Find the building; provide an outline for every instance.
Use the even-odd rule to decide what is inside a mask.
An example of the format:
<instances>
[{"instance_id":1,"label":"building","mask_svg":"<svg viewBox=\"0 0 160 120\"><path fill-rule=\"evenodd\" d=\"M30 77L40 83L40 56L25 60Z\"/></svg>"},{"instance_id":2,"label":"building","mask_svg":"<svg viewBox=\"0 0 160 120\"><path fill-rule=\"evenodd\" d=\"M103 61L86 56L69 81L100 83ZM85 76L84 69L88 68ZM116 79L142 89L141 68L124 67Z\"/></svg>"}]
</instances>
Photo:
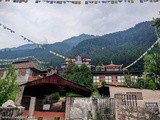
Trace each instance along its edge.
<instances>
[{"instance_id":1,"label":"building","mask_svg":"<svg viewBox=\"0 0 160 120\"><path fill-rule=\"evenodd\" d=\"M42 78L32 81L30 81L21 85L21 86L25 86L23 95L26 96L32 96L42 100L43 98L44 100L44 96L49 95L55 92L59 92L60 95L64 96L69 92L82 95L83 96L89 97L91 95L92 91L86 87L81 85L79 85L68 80L67 80L59 75L55 73L55 74Z\"/></svg>"},{"instance_id":2,"label":"building","mask_svg":"<svg viewBox=\"0 0 160 120\"><path fill-rule=\"evenodd\" d=\"M91 69L90 61L91 63L91 59L86 58L82 58L79 54L78 57L77 55L75 59L72 59L66 58L65 61L61 66L62 69L65 69L66 68L68 64L72 63L79 66L79 67L83 64L87 65L89 69L90 67Z\"/></svg>"},{"instance_id":3,"label":"building","mask_svg":"<svg viewBox=\"0 0 160 120\"><path fill-rule=\"evenodd\" d=\"M122 71L122 69L121 69L123 65L124 64L118 65L113 64L112 60L111 63L108 65L103 65L102 64L101 71Z\"/></svg>"},{"instance_id":4,"label":"building","mask_svg":"<svg viewBox=\"0 0 160 120\"><path fill-rule=\"evenodd\" d=\"M113 64L112 60L111 63L108 65L103 65L98 68L100 69L92 72L93 76L93 83L99 85L97 86L101 86L102 81L104 81L108 84L115 85L123 85L125 82L125 76L126 74L130 74L131 76L130 80L133 82L135 82L137 78L138 78L140 74L139 72L135 72L123 71L122 68L123 64L119 65L117 65Z\"/></svg>"},{"instance_id":5,"label":"building","mask_svg":"<svg viewBox=\"0 0 160 120\"><path fill-rule=\"evenodd\" d=\"M44 70L41 70L37 67L40 65L36 62L26 61L19 61L17 62L13 62L12 64L15 70L14 72L18 75L16 83L17 81L20 84L27 83L25 82L31 81L45 77L53 74L57 72L57 69L54 70L49 68ZM4 77L6 76L6 72L8 71L2 69L0 72L0 77Z\"/></svg>"},{"instance_id":6,"label":"building","mask_svg":"<svg viewBox=\"0 0 160 120\"><path fill-rule=\"evenodd\" d=\"M21 100L21 105L25 107L25 115L28 115L29 111L30 99L32 97L36 97L35 109L34 114L35 118L43 117L45 119L52 120L56 118L59 118L60 120L64 120L65 118L66 103L66 101L65 97L67 93L72 93L81 95L86 97L90 97L92 92L92 91L84 86L79 85L65 79L57 74L54 74L43 78L32 81L25 83L20 86L24 88L23 91L20 93L23 95L19 95L17 101ZM53 100L46 100L46 96L50 95L57 92L59 93L61 97L60 100L57 101Z\"/></svg>"}]
</instances>

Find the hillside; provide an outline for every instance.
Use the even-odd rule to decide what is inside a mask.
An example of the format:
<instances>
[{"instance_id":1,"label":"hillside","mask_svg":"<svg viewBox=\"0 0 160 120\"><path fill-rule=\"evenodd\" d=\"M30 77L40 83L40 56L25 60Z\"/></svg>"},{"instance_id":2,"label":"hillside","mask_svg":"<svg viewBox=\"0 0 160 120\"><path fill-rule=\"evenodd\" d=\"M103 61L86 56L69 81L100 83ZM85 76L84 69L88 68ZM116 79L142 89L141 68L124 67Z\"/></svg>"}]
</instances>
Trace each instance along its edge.
<instances>
[{"instance_id":1,"label":"hillside","mask_svg":"<svg viewBox=\"0 0 160 120\"><path fill-rule=\"evenodd\" d=\"M96 36L84 34L81 34L81 35L70 38L61 42L59 42L52 44L48 44L42 45L47 49L43 50L38 48L38 47L31 44L28 44L20 46L16 48L8 48L0 50L0 58L3 59L8 59L20 57L31 56L31 55L36 57L40 59L48 62L48 61L55 65L56 66L60 66L60 62L63 62L63 59L59 59L59 58L52 55L48 52L51 50L60 54L64 54L69 51L76 45L80 42L85 41L87 39L95 38Z\"/></svg>"},{"instance_id":2,"label":"hillside","mask_svg":"<svg viewBox=\"0 0 160 120\"><path fill-rule=\"evenodd\" d=\"M32 44L24 44L26 45L22 45L18 47L9 48L1 49L0 51L13 51L24 50L28 50L31 49L29 50L34 49L38 47Z\"/></svg>"},{"instance_id":3,"label":"hillside","mask_svg":"<svg viewBox=\"0 0 160 120\"><path fill-rule=\"evenodd\" d=\"M60 42L53 44L48 44L44 46L48 49L44 50L38 48L23 50L14 51L10 51L0 52L0 58L13 58L25 56L33 55L45 61L49 61L51 65L60 67L60 66L63 61L63 59L53 56L47 51L51 50L64 55L68 57L74 57L79 54L83 56L84 57L93 59L92 60L92 64L98 65L105 64L109 64L110 60L112 60L116 64L124 64L124 66L128 65L129 64L139 57L145 51L156 41L156 37L153 26L152 28L151 26L152 22L145 22L138 24L134 27L127 30L101 36L95 36L83 34L79 36L75 37L73 37L62 42ZM135 70L137 69L142 70L143 62L144 61L140 61L139 63L135 65L133 69Z\"/></svg>"},{"instance_id":4,"label":"hillside","mask_svg":"<svg viewBox=\"0 0 160 120\"><path fill-rule=\"evenodd\" d=\"M135 60L142 54L156 41L156 37L155 32L153 27L151 27L152 22L145 22L138 24L134 27L127 30L114 33L105 35L91 40L84 41L77 45L77 46L67 53L68 56L72 56L79 55L79 54L83 56L88 58L92 58L92 64L98 65L105 64L109 64L109 63L112 59L114 63L117 64L124 64L124 66L128 65L129 64ZM137 68L142 69L141 66L143 66L142 61L141 61L133 68Z\"/></svg>"},{"instance_id":5,"label":"hillside","mask_svg":"<svg viewBox=\"0 0 160 120\"><path fill-rule=\"evenodd\" d=\"M82 35L72 37L61 42L59 42L52 44L45 44L42 46L46 46L48 48L56 47L57 50L57 47L60 48L58 47L63 48L66 44L66 46L68 49L69 50L73 47L80 43L81 42L87 39L91 39L96 37L98 36L84 34L80 34ZM11 51L26 50L32 50L38 48L38 47L32 44L24 44L26 45L22 45L18 47L9 48L1 49L0 51Z\"/></svg>"},{"instance_id":6,"label":"hillside","mask_svg":"<svg viewBox=\"0 0 160 120\"><path fill-rule=\"evenodd\" d=\"M63 41L63 43L73 44L71 45L75 46L81 42L87 39L92 39L97 37L99 36L90 35L84 34L82 34L78 36L75 36L66 40Z\"/></svg>"}]
</instances>

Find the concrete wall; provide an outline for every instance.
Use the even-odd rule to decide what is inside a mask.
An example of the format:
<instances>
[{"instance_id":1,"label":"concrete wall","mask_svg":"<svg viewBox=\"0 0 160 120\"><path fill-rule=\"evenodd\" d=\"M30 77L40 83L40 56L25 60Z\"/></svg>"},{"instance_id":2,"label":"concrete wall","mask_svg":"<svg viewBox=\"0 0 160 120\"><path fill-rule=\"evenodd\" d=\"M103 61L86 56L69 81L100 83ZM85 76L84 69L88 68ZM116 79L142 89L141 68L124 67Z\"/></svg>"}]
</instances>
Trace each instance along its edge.
<instances>
[{"instance_id":1,"label":"concrete wall","mask_svg":"<svg viewBox=\"0 0 160 120\"><path fill-rule=\"evenodd\" d=\"M144 107L146 102L157 102L159 106L159 110L160 108L160 90L155 90L143 89L131 88L123 87L109 86L110 90L110 97L113 98L114 98L114 94L119 93L121 93L125 94L127 92L142 92L143 100L138 100L138 106Z\"/></svg>"},{"instance_id":2,"label":"concrete wall","mask_svg":"<svg viewBox=\"0 0 160 120\"><path fill-rule=\"evenodd\" d=\"M25 76L18 75L17 79L16 83L17 82L20 83L20 84L28 82L28 79L30 75L31 70L30 69L26 69L26 73ZM18 74L18 72L16 73ZM16 69L16 71L17 71L17 70Z\"/></svg>"},{"instance_id":3,"label":"concrete wall","mask_svg":"<svg viewBox=\"0 0 160 120\"><path fill-rule=\"evenodd\" d=\"M25 69L26 73L25 76L19 75L18 70L15 70L15 72L18 76L17 77L16 83L17 82L21 84L28 82L28 79L30 75L31 71L30 69ZM6 77L7 71L4 71L2 76L0 77L5 78Z\"/></svg>"}]
</instances>

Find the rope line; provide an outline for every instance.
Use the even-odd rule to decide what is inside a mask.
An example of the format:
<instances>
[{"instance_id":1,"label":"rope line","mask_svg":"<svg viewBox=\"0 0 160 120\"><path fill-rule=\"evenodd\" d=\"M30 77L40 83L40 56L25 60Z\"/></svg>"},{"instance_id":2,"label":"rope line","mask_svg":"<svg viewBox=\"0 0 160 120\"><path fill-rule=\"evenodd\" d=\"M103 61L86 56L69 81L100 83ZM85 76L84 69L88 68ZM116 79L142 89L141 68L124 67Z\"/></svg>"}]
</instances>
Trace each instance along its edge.
<instances>
[{"instance_id":1,"label":"rope line","mask_svg":"<svg viewBox=\"0 0 160 120\"><path fill-rule=\"evenodd\" d=\"M0 24L1 27L2 25L3 29L10 31L11 33L15 33L21 37L22 38L24 38L22 39L28 42L34 44L32 45L37 45L38 47L39 48L45 50L46 48L40 44L37 43L31 40L24 36L19 34L13 30L2 24ZM68 58L62 55L52 51L53 50L49 50L49 53L53 55L61 58L65 59Z\"/></svg>"},{"instance_id":2,"label":"rope line","mask_svg":"<svg viewBox=\"0 0 160 120\"><path fill-rule=\"evenodd\" d=\"M34 56L27 56L29 57L24 57L12 59L0 59L0 62L7 62L5 63L0 63L0 65L6 65L11 64L16 61L23 60L27 59L32 58L38 62L38 63L43 64L48 64L50 62L45 62L41 61Z\"/></svg>"},{"instance_id":3,"label":"rope line","mask_svg":"<svg viewBox=\"0 0 160 120\"><path fill-rule=\"evenodd\" d=\"M143 53L140 57L129 65L122 69L125 70L134 65L135 64L145 56L151 49L155 47L155 45L160 43L160 41L158 40L148 49L147 50L147 51Z\"/></svg>"}]
</instances>

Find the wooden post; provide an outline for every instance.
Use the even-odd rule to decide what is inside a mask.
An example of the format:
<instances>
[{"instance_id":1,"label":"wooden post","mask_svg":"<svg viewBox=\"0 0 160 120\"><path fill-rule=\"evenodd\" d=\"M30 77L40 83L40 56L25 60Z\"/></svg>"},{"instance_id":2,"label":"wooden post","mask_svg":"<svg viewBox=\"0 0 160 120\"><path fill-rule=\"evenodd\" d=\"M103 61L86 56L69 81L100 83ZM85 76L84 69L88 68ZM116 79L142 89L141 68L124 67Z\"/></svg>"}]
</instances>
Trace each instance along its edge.
<instances>
[{"instance_id":1,"label":"wooden post","mask_svg":"<svg viewBox=\"0 0 160 120\"><path fill-rule=\"evenodd\" d=\"M30 119L34 118L34 112L35 108L36 98L35 97L31 97L31 99L29 109L29 113L28 117L29 119L32 118Z\"/></svg>"}]
</instances>

